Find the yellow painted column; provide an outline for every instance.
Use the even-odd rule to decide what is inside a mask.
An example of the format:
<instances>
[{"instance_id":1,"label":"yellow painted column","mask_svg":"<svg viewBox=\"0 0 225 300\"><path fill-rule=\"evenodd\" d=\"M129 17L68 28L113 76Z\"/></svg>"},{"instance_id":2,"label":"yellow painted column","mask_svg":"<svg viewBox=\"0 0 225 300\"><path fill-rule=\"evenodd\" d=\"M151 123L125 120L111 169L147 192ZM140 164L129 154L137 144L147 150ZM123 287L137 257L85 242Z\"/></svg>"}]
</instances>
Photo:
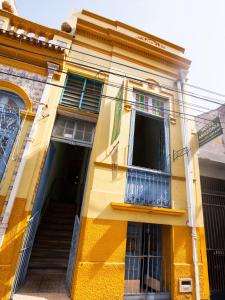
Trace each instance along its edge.
<instances>
[{"instance_id":1,"label":"yellow painted column","mask_svg":"<svg viewBox=\"0 0 225 300\"><path fill-rule=\"evenodd\" d=\"M81 224L81 229L78 252L73 281L72 282L72 299L87 300L113 300L123 300L124 288L125 256L127 225L126 221L107 220L99 219L83 218Z\"/></svg>"}]
</instances>

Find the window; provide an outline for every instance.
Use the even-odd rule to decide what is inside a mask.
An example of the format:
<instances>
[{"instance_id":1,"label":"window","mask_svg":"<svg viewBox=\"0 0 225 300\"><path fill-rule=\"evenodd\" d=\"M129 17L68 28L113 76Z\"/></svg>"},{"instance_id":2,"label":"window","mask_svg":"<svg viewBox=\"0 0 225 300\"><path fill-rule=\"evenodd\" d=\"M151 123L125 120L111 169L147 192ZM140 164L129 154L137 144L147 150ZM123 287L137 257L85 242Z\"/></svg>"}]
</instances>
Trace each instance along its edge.
<instances>
[{"instance_id":1,"label":"window","mask_svg":"<svg viewBox=\"0 0 225 300\"><path fill-rule=\"evenodd\" d=\"M61 104L75 108L96 113L99 112L101 100L102 88L102 83L98 81L85 78L69 74L67 78L66 85L64 89L61 101Z\"/></svg>"},{"instance_id":2,"label":"window","mask_svg":"<svg viewBox=\"0 0 225 300\"><path fill-rule=\"evenodd\" d=\"M138 113L136 113L135 125L133 150L133 154L132 165L152 169L164 171L166 170L166 164L165 166L166 158L165 135L164 122L162 119L158 119L154 118Z\"/></svg>"},{"instance_id":3,"label":"window","mask_svg":"<svg viewBox=\"0 0 225 300\"><path fill-rule=\"evenodd\" d=\"M61 116L57 116L56 122L55 122L53 131L52 136L53 139L58 141L60 140L67 143L90 147L92 146L94 136L95 128L95 123L78 119L65 117Z\"/></svg>"},{"instance_id":4,"label":"window","mask_svg":"<svg viewBox=\"0 0 225 300\"><path fill-rule=\"evenodd\" d=\"M165 108L166 102L161 98L135 91L134 95L135 99L135 108L132 110L130 135L126 191L125 202L138 205L164 207L170 207L170 166L169 143L169 134L168 115Z\"/></svg>"},{"instance_id":5,"label":"window","mask_svg":"<svg viewBox=\"0 0 225 300\"><path fill-rule=\"evenodd\" d=\"M165 101L158 97L154 99L153 96L142 94L136 92L135 95L136 104L132 114L131 127L129 158L128 164L133 166L150 169L157 170L164 172L169 172L169 130L167 116L166 112L164 111Z\"/></svg>"},{"instance_id":6,"label":"window","mask_svg":"<svg viewBox=\"0 0 225 300\"><path fill-rule=\"evenodd\" d=\"M0 91L0 179L2 179L8 159L10 154L17 134L20 124L20 115L19 110L25 108L23 100L14 93L4 91Z\"/></svg>"}]
</instances>

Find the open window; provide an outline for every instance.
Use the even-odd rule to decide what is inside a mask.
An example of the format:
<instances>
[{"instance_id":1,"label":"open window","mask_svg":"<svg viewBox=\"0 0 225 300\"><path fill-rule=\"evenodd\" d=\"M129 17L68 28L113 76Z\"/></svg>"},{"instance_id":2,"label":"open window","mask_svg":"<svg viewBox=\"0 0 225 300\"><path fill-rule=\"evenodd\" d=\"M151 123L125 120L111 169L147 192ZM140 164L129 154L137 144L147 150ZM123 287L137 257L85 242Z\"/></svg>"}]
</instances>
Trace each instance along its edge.
<instances>
[{"instance_id":1,"label":"open window","mask_svg":"<svg viewBox=\"0 0 225 300\"><path fill-rule=\"evenodd\" d=\"M164 121L161 119L148 116L144 115L140 113L136 113L135 120L134 129L133 150L132 165L156 170L165 171L166 165L166 155L165 134Z\"/></svg>"},{"instance_id":2,"label":"open window","mask_svg":"<svg viewBox=\"0 0 225 300\"><path fill-rule=\"evenodd\" d=\"M128 165L148 169L156 170L164 172L169 172L169 131L167 115L164 111L164 104L161 99L157 101L161 104L157 106L157 109L154 109L153 100L150 105L148 101L141 103L136 102L136 109L134 109L132 113L129 156ZM145 100L147 96L145 94L144 98ZM149 106L152 110L148 110Z\"/></svg>"}]
</instances>

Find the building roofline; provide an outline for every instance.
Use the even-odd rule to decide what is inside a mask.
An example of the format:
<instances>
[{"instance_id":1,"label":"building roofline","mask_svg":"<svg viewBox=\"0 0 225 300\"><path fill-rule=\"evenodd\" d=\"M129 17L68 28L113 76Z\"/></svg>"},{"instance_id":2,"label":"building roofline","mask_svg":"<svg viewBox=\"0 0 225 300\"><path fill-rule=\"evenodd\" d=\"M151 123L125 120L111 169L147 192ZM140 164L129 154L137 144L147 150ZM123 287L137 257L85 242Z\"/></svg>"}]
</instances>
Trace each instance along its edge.
<instances>
[{"instance_id":1,"label":"building roofline","mask_svg":"<svg viewBox=\"0 0 225 300\"><path fill-rule=\"evenodd\" d=\"M115 20L115 21L104 17L94 13L86 10L82 10L81 14L86 15L92 17L96 19L107 23L114 26L119 26L134 32L145 36L146 37L154 40L160 43L162 43L181 52L182 53L184 53L185 49L184 48L180 46L167 41L156 36L150 34L135 27L131 26L119 21Z\"/></svg>"}]
</instances>

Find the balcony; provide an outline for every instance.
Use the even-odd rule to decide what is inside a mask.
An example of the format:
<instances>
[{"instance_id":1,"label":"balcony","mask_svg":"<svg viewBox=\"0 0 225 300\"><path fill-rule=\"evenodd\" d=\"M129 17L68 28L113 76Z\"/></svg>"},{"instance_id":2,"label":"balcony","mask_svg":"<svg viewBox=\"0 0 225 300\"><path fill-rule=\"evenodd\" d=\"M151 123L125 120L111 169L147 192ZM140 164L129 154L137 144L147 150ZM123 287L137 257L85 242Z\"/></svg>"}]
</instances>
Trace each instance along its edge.
<instances>
[{"instance_id":1,"label":"balcony","mask_svg":"<svg viewBox=\"0 0 225 300\"><path fill-rule=\"evenodd\" d=\"M170 174L163 172L152 170L148 170L135 167L129 167L127 173L127 182L125 199L125 203L133 204L143 206L152 206L164 208L170 208L171 204L170 197Z\"/></svg>"}]
</instances>

